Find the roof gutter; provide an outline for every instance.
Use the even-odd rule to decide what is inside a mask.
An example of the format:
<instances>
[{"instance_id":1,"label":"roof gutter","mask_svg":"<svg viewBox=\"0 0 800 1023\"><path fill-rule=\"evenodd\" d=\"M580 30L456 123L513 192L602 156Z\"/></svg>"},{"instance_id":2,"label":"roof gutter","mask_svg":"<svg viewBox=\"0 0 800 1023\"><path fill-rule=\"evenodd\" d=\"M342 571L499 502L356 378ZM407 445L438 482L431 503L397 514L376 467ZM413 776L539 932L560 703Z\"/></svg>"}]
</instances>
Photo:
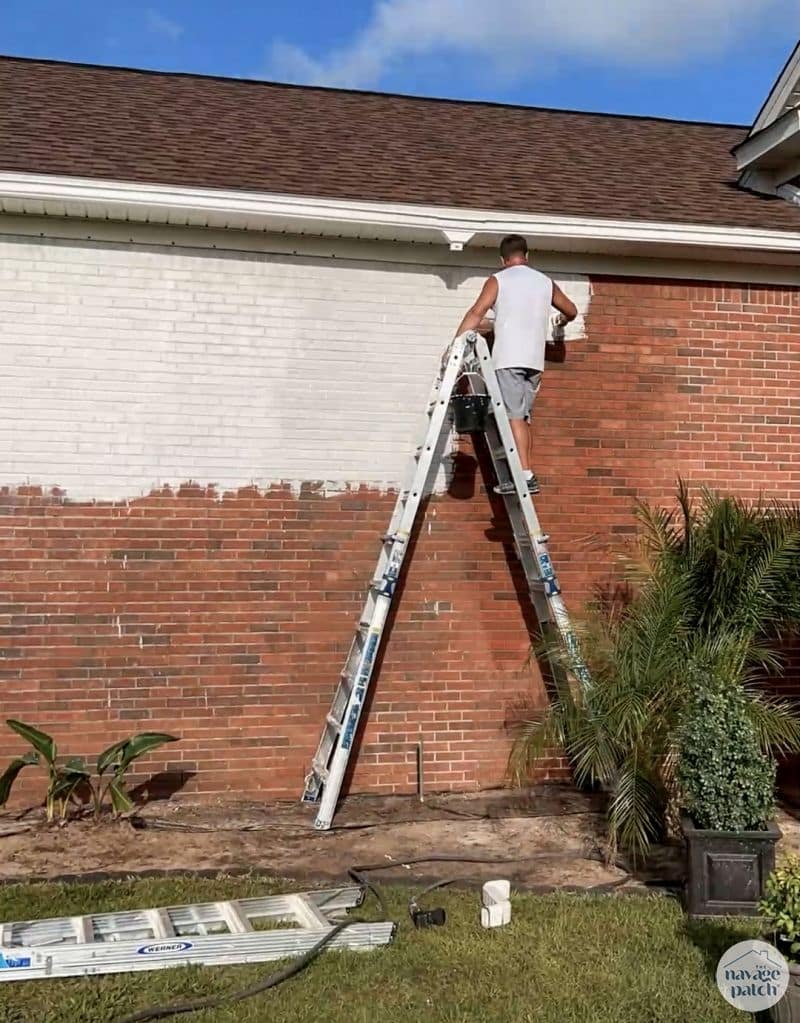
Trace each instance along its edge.
<instances>
[{"instance_id":1,"label":"roof gutter","mask_svg":"<svg viewBox=\"0 0 800 1023\"><path fill-rule=\"evenodd\" d=\"M0 172L0 213L199 227L440 244L459 252L465 245L482 246L495 245L503 235L514 231L526 235L532 247L562 251L637 254L675 254L698 259L712 257L741 262L756 252L773 262L793 263L800 260L800 231L783 231L710 225L609 219L386 203L133 183L120 181Z\"/></svg>"}]
</instances>

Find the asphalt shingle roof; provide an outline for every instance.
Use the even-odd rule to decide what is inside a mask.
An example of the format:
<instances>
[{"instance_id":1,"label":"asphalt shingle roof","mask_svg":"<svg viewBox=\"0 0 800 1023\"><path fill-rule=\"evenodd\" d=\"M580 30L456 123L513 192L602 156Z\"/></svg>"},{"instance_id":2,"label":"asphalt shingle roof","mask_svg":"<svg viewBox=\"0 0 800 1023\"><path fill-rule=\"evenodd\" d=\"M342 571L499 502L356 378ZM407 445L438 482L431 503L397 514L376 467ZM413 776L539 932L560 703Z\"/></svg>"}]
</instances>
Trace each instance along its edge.
<instances>
[{"instance_id":1,"label":"asphalt shingle roof","mask_svg":"<svg viewBox=\"0 0 800 1023\"><path fill-rule=\"evenodd\" d=\"M0 57L0 170L297 195L632 220L647 220L800 231L800 207L738 189L731 148L746 137L748 128L739 127L281 85L261 82Z\"/></svg>"}]
</instances>

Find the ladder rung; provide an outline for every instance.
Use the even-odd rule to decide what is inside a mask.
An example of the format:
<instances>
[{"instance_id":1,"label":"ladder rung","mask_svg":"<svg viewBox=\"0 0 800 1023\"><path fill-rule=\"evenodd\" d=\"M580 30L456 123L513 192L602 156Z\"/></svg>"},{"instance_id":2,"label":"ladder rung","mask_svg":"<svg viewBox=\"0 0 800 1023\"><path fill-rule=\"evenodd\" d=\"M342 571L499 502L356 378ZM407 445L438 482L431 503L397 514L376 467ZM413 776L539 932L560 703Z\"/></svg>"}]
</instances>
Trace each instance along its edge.
<instances>
[{"instance_id":1,"label":"ladder rung","mask_svg":"<svg viewBox=\"0 0 800 1023\"><path fill-rule=\"evenodd\" d=\"M548 597L560 595L561 590L557 583L556 583L555 587L547 584L541 580L535 580L529 584L531 589L544 594Z\"/></svg>"},{"instance_id":2,"label":"ladder rung","mask_svg":"<svg viewBox=\"0 0 800 1023\"><path fill-rule=\"evenodd\" d=\"M312 763L312 770L317 777L321 779L323 783L327 782L329 775L327 767L322 766L318 761L314 760Z\"/></svg>"},{"instance_id":3,"label":"ladder rung","mask_svg":"<svg viewBox=\"0 0 800 1023\"><path fill-rule=\"evenodd\" d=\"M327 724L336 731L340 732L342 728L342 723L329 713L326 717Z\"/></svg>"},{"instance_id":4,"label":"ladder rung","mask_svg":"<svg viewBox=\"0 0 800 1023\"><path fill-rule=\"evenodd\" d=\"M94 940L94 930L91 916L84 916L71 918L75 935L75 939L78 944L92 943Z\"/></svg>"},{"instance_id":5,"label":"ladder rung","mask_svg":"<svg viewBox=\"0 0 800 1023\"><path fill-rule=\"evenodd\" d=\"M518 546L523 547L529 550L533 549L534 542L529 535L524 535L519 537L515 537ZM548 535L541 536L543 537L536 538L535 543L540 546L544 546L548 543L550 539Z\"/></svg>"},{"instance_id":6,"label":"ladder rung","mask_svg":"<svg viewBox=\"0 0 800 1023\"><path fill-rule=\"evenodd\" d=\"M217 903L217 908L227 925L231 934L244 934L253 932L252 924L242 909L241 905L235 901Z\"/></svg>"},{"instance_id":7,"label":"ladder rung","mask_svg":"<svg viewBox=\"0 0 800 1023\"><path fill-rule=\"evenodd\" d=\"M152 909L146 912L147 918L153 932L153 937L158 939L175 937L175 931L174 926L168 912L165 908Z\"/></svg>"}]
</instances>

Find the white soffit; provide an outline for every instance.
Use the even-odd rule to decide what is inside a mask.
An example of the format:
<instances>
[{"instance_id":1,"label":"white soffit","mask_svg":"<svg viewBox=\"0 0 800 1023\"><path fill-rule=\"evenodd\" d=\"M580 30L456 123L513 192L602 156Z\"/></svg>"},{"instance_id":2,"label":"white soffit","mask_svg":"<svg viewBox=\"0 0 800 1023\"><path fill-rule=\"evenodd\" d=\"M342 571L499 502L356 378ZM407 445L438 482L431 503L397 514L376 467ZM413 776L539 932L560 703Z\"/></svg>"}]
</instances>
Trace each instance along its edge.
<instances>
[{"instance_id":1,"label":"white soffit","mask_svg":"<svg viewBox=\"0 0 800 1023\"><path fill-rule=\"evenodd\" d=\"M536 247L554 251L633 255L680 255L687 258L741 261L744 253L758 253L775 262L796 262L800 251L800 232L710 225L592 218L359 201L133 183L105 180L0 172L0 211L11 214L292 234L448 245L457 252L464 246L494 246L505 233L520 232Z\"/></svg>"},{"instance_id":2,"label":"white soffit","mask_svg":"<svg viewBox=\"0 0 800 1023\"><path fill-rule=\"evenodd\" d=\"M750 137L734 149L738 170L753 169L775 173L780 173L781 169L786 168L787 177L782 180L788 180L792 177L791 168L795 166L800 158L800 109L792 109L785 113L763 130Z\"/></svg>"}]
</instances>

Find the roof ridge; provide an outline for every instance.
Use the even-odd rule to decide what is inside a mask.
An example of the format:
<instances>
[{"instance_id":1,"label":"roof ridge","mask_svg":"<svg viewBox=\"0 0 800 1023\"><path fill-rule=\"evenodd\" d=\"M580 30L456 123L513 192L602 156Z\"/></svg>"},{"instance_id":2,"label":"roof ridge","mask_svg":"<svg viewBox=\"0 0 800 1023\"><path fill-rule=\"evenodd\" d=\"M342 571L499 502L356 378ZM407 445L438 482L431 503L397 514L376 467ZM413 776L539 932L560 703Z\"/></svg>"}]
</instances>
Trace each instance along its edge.
<instances>
[{"instance_id":1,"label":"roof ridge","mask_svg":"<svg viewBox=\"0 0 800 1023\"><path fill-rule=\"evenodd\" d=\"M234 83L250 86L303 91L313 91L340 95L367 96L421 103L434 103L524 111L656 123L677 124L692 127L709 127L748 131L749 125L661 116L599 111L582 110L486 100L462 99L452 97L420 96L411 94L315 85L306 85L255 78L250 78L185 71L165 70L127 66L24 56L0 53L0 63L13 62L105 71L111 71L166 78L183 78Z\"/></svg>"}]
</instances>

